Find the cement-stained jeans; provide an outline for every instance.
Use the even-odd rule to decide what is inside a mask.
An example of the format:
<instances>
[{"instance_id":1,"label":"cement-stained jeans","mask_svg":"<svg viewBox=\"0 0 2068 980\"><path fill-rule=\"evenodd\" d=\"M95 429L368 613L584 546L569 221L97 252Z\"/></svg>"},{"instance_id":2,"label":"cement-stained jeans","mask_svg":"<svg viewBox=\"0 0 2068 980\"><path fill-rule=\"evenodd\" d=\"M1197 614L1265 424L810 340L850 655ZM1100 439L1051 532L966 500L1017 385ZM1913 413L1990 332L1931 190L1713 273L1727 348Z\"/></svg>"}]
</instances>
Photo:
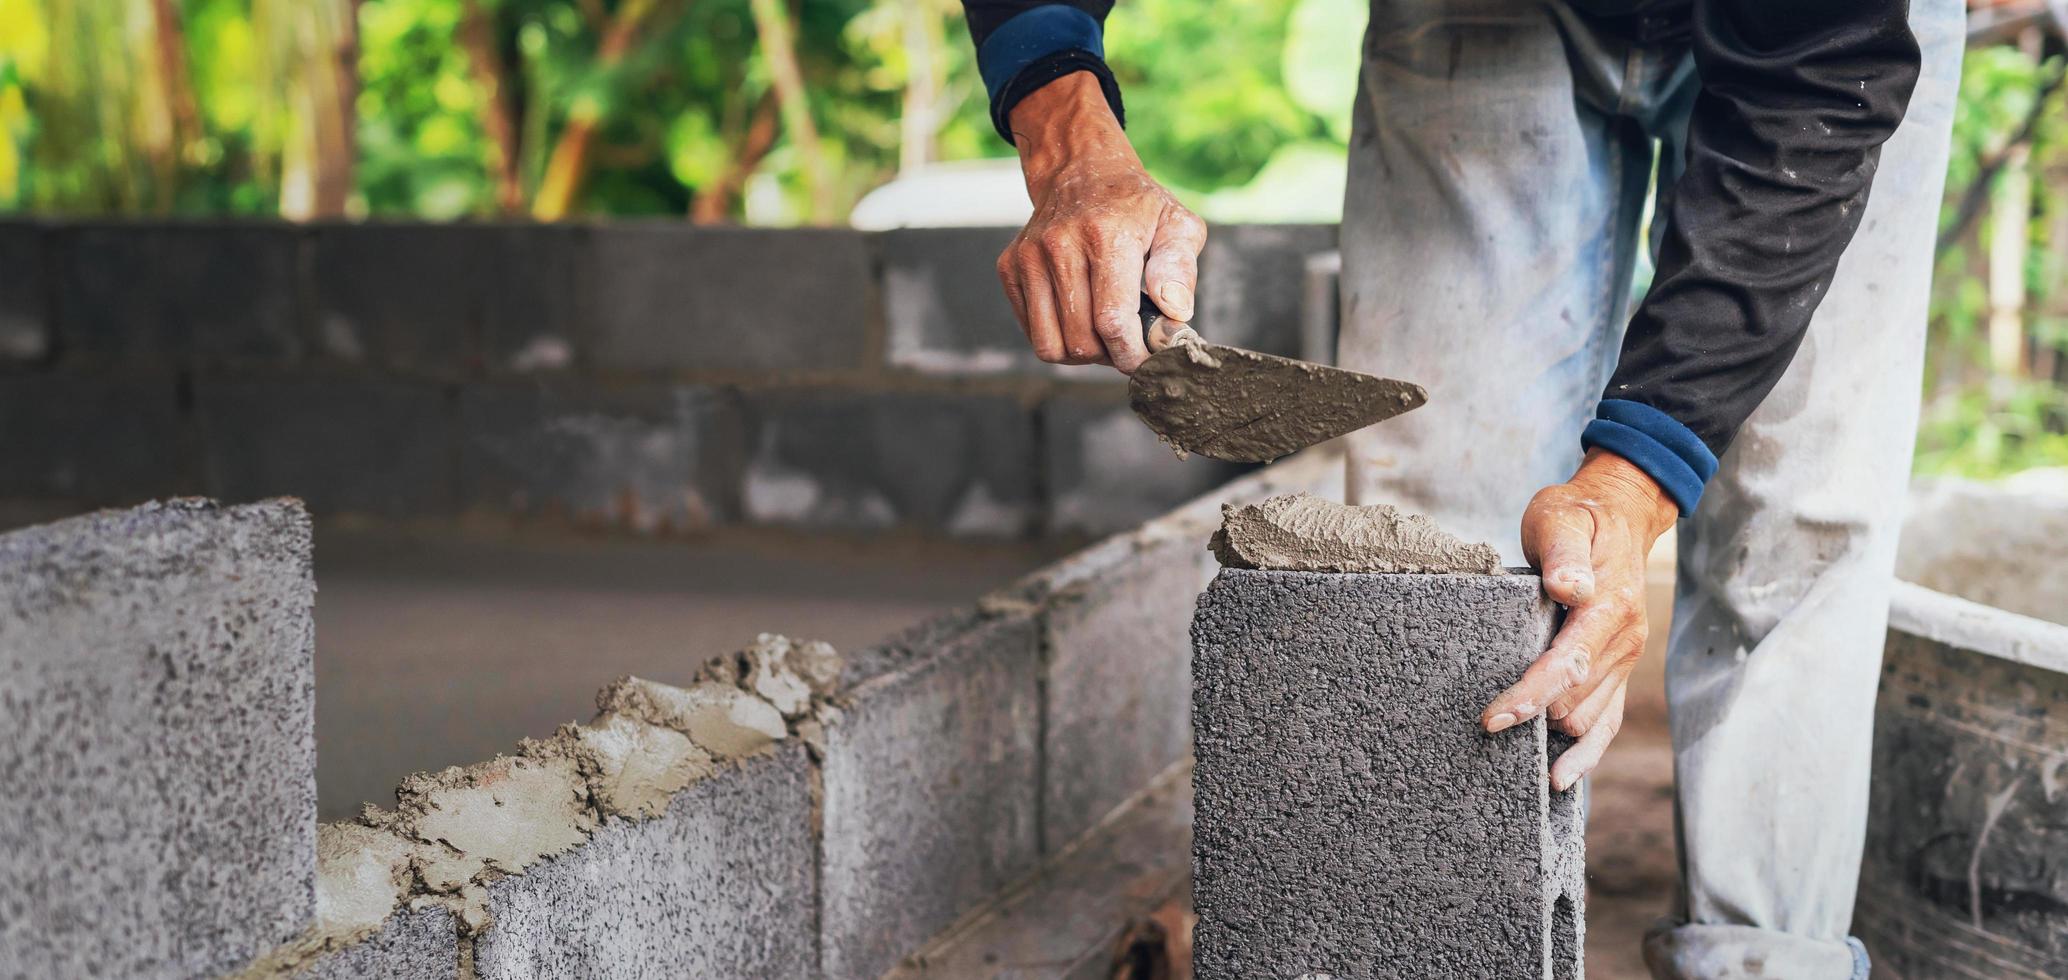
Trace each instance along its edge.
<instances>
[{"instance_id":1,"label":"cement-stained jeans","mask_svg":"<svg viewBox=\"0 0 2068 980\"><path fill-rule=\"evenodd\" d=\"M1922 76L1901 129L1885 147L1863 222L1786 376L1736 436L1696 513L1680 522L1678 590L1667 666L1683 887L1672 916L1647 938L1646 959L1658 978L1834 980L1865 974L1866 958L1848 938L1866 817L1871 722L1899 522L1918 414L1928 287L1964 33L1959 0L1912 0L1912 23L1925 56ZM1698 77L1683 45L1638 40L1629 22L1599 21L1557 0L1389 0L1374 3L1353 130L1343 232L1341 363L1427 386L1429 405L1353 437L1349 489L1355 502L1394 502L1432 516L1454 532L1495 543L1511 563L1520 563L1519 516L1536 489L1569 478L1580 458L1578 438L1611 372L1627 316L1653 166L1670 194Z\"/></svg>"}]
</instances>

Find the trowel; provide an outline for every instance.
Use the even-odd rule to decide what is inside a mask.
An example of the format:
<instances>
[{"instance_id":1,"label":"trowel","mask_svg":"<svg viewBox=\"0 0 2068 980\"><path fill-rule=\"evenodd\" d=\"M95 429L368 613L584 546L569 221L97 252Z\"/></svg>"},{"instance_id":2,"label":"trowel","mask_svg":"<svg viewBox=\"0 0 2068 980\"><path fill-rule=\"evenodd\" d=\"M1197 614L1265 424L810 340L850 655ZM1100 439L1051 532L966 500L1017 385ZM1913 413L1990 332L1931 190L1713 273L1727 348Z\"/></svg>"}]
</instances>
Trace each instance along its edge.
<instances>
[{"instance_id":1,"label":"trowel","mask_svg":"<svg viewBox=\"0 0 2068 980\"><path fill-rule=\"evenodd\" d=\"M1145 343L1152 353L1131 375L1130 406L1151 430L1183 456L1190 453L1234 462L1267 462L1417 408L1428 400L1420 385L1208 342L1189 326L1168 320L1145 294L1140 307Z\"/></svg>"}]
</instances>

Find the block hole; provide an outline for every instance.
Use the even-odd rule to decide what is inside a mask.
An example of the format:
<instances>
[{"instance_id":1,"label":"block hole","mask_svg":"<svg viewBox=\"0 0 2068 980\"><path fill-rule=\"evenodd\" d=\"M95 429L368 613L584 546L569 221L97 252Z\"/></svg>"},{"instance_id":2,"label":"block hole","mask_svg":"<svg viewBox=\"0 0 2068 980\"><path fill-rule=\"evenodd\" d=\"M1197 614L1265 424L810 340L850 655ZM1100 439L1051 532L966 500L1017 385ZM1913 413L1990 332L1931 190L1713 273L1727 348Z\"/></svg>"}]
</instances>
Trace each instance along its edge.
<instances>
[{"instance_id":1,"label":"block hole","mask_svg":"<svg viewBox=\"0 0 2068 980\"><path fill-rule=\"evenodd\" d=\"M1551 926L1551 948L1552 960L1550 976L1553 980L1582 980L1584 974L1582 964L1582 938L1576 903L1570 894L1561 894L1554 903Z\"/></svg>"}]
</instances>

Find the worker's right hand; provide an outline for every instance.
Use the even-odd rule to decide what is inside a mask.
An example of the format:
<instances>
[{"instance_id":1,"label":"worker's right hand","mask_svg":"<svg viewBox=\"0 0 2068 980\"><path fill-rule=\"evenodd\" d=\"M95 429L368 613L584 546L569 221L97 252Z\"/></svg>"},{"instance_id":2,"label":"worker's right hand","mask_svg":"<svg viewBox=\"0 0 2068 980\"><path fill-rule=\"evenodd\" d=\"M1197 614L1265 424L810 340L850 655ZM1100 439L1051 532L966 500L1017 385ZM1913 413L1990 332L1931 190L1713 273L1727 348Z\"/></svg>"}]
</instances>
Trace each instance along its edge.
<instances>
[{"instance_id":1,"label":"worker's right hand","mask_svg":"<svg viewBox=\"0 0 2068 980\"><path fill-rule=\"evenodd\" d=\"M1168 318L1187 323L1193 316L1198 257L1206 239L1206 225L1147 174L1112 113L1094 75L1078 71L1041 87L1015 106L1009 118L1035 214L998 260L997 268L1009 300L1037 356L1047 362L1069 364L1108 363L1129 374L1147 357L1139 314L1140 296L1146 292Z\"/></svg>"}]
</instances>

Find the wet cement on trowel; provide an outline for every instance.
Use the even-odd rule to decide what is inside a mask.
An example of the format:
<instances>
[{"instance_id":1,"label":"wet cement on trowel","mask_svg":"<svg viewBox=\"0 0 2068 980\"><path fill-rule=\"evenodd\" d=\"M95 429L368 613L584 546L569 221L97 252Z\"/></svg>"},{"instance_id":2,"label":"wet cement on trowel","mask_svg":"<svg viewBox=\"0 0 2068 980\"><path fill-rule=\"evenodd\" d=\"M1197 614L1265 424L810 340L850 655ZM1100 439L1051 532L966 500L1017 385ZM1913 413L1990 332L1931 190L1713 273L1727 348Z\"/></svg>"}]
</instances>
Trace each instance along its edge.
<instances>
[{"instance_id":1,"label":"wet cement on trowel","mask_svg":"<svg viewBox=\"0 0 2068 980\"><path fill-rule=\"evenodd\" d=\"M1489 544L1464 542L1425 517L1401 512L1389 505L1351 506L1303 494L1278 496L1254 505L1223 505L1223 524L1210 541L1210 548L1223 567L1322 572L1502 574L1503 570L1497 551Z\"/></svg>"},{"instance_id":2,"label":"wet cement on trowel","mask_svg":"<svg viewBox=\"0 0 2068 980\"><path fill-rule=\"evenodd\" d=\"M1424 404L1427 396L1419 386L1217 344L1189 341L1161 351L1139 366L1130 380L1130 406L1158 436L1182 456L1191 453L1228 461L1268 462Z\"/></svg>"},{"instance_id":3,"label":"wet cement on trowel","mask_svg":"<svg viewBox=\"0 0 2068 980\"><path fill-rule=\"evenodd\" d=\"M441 907L451 911L465 935L490 929L486 885L582 844L607 821L658 817L675 794L732 762L792 736L818 745L843 661L830 645L764 633L746 650L707 662L691 687L680 688L632 677L621 678L598 693L598 715L586 725L565 724L550 738L522 740L516 753L474 765L413 774L398 787L393 809L368 804L359 820L319 826L316 923L307 933L258 959L236 975L240 979L291 977L323 955L373 935L397 909ZM460 945L464 966L472 945Z\"/></svg>"}]
</instances>

